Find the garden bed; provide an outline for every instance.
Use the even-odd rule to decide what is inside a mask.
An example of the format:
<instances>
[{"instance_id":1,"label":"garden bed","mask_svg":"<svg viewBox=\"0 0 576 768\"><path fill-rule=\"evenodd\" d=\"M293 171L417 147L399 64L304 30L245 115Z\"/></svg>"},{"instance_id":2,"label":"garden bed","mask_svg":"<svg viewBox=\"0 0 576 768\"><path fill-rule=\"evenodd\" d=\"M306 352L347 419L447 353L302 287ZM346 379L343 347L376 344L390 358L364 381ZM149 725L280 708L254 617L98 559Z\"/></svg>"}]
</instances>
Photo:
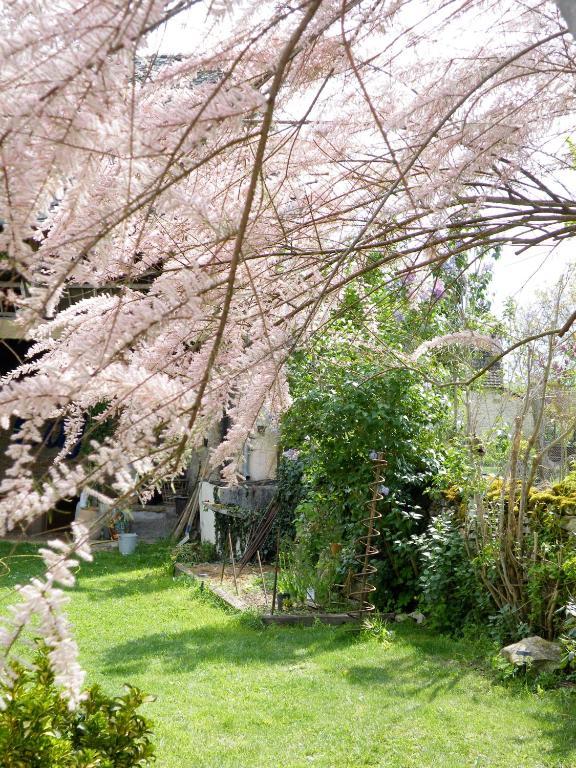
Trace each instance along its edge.
<instances>
[{"instance_id":1,"label":"garden bed","mask_svg":"<svg viewBox=\"0 0 576 768\"><path fill-rule=\"evenodd\" d=\"M177 563L175 567L178 572L191 576L205 584L217 597L235 609L241 611L255 609L262 613L262 619L265 624L285 624L311 626L317 621L327 624L337 625L358 622L358 617L350 613L327 613L312 608L298 612L270 612L272 596L272 590L268 588L266 601L261 584L261 578L259 568L255 566L247 566L236 578L236 586L231 567L227 565L222 578L222 565L213 563L194 565L194 566ZM264 574L273 574L273 566L263 566Z\"/></svg>"},{"instance_id":2,"label":"garden bed","mask_svg":"<svg viewBox=\"0 0 576 768\"><path fill-rule=\"evenodd\" d=\"M206 563L195 565L188 565L177 563L175 567L177 571L196 578L203 583L222 600L238 610L256 609L264 613L270 610L272 591L268 590L266 599L261 584L261 578L258 566L246 566L236 578L237 590L235 586L233 573L230 565L225 566L223 578L222 576L222 563ZM262 565L265 574L273 573L273 566Z\"/></svg>"}]
</instances>

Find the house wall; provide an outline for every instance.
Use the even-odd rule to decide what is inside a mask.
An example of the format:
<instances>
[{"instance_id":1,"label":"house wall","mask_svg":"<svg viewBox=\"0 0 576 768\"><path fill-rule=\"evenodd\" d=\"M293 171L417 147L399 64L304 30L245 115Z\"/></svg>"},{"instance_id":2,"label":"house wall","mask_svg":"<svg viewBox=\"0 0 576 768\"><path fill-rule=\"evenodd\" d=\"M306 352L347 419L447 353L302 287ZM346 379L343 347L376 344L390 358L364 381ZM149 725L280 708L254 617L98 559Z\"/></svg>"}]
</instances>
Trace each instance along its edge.
<instances>
[{"instance_id":1,"label":"house wall","mask_svg":"<svg viewBox=\"0 0 576 768\"><path fill-rule=\"evenodd\" d=\"M487 437L492 433L501 429L509 432L514 429L516 418L521 414L523 406L523 398L501 389L494 389L487 388L480 390L472 391L469 395L469 431L479 437ZM533 419L530 411L524 420L522 432L526 436L533 431Z\"/></svg>"},{"instance_id":2,"label":"house wall","mask_svg":"<svg viewBox=\"0 0 576 768\"><path fill-rule=\"evenodd\" d=\"M252 437L246 443L243 453L243 463L240 471L247 480L254 481L262 481L276 478L277 470L279 438L277 429L265 415L258 418Z\"/></svg>"}]
</instances>

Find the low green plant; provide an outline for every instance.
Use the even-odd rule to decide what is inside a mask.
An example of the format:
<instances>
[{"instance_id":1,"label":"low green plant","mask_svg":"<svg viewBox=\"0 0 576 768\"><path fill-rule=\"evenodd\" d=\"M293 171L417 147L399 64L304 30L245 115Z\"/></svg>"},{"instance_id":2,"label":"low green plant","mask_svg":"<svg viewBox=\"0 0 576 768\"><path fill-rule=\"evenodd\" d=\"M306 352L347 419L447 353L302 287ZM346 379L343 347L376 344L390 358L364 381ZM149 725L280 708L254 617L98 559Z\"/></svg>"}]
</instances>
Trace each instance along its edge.
<instances>
[{"instance_id":1,"label":"low green plant","mask_svg":"<svg viewBox=\"0 0 576 768\"><path fill-rule=\"evenodd\" d=\"M559 639L562 651L562 658L560 663L560 667L569 680L576 680L576 603L572 600L563 608L564 618L562 627L563 631Z\"/></svg>"},{"instance_id":2,"label":"low green plant","mask_svg":"<svg viewBox=\"0 0 576 768\"><path fill-rule=\"evenodd\" d=\"M394 632L390 628L387 622L379 614L370 615L363 619L361 626L359 638L363 640L370 640L386 646L390 645L394 637Z\"/></svg>"},{"instance_id":3,"label":"low green plant","mask_svg":"<svg viewBox=\"0 0 576 768\"><path fill-rule=\"evenodd\" d=\"M238 619L240 626L244 628L256 630L261 630L265 628L261 614L256 608L249 608L240 612Z\"/></svg>"},{"instance_id":4,"label":"low green plant","mask_svg":"<svg viewBox=\"0 0 576 768\"><path fill-rule=\"evenodd\" d=\"M310 564L301 558L299 549L285 549L279 553L279 569L277 587L277 592L289 594L293 603L297 605L302 604L306 601L307 590L313 586L314 576L314 570Z\"/></svg>"},{"instance_id":5,"label":"low green plant","mask_svg":"<svg viewBox=\"0 0 576 768\"><path fill-rule=\"evenodd\" d=\"M333 554L327 547L320 553L315 563L311 563L303 554L302 549L294 545L280 553L280 569L278 583L278 591L290 594L290 601L293 606L303 605L313 595L313 603L324 608L333 607L336 603L340 604L344 601L338 583L342 576L340 553Z\"/></svg>"},{"instance_id":6,"label":"low green plant","mask_svg":"<svg viewBox=\"0 0 576 768\"><path fill-rule=\"evenodd\" d=\"M513 606L506 604L497 611L488 617L488 633L491 638L501 646L509 643L516 642L531 634L531 627L523 621L518 611Z\"/></svg>"},{"instance_id":7,"label":"low green plant","mask_svg":"<svg viewBox=\"0 0 576 768\"><path fill-rule=\"evenodd\" d=\"M0 717L0 764L5 768L143 768L150 765L154 759L154 748L150 740L151 732L149 722L135 711L144 703L154 699L144 695L136 688L126 685L124 694L113 698L105 695L97 685L85 691L85 698L76 710L71 711L54 682L54 676L48 661L47 647L39 645L32 666L12 661L10 668L11 683L0 684L0 696L4 704Z\"/></svg>"},{"instance_id":8,"label":"low green plant","mask_svg":"<svg viewBox=\"0 0 576 768\"><path fill-rule=\"evenodd\" d=\"M539 693L556 688L565 683L572 683L576 681L576 604L570 603L562 609L559 613L565 612L565 618L563 626L564 632L558 640L562 650L562 657L558 666L554 668L541 668L532 664L529 658L525 664L516 665L508 661L498 654L493 660L493 667L501 681L516 679L522 680L523 684L534 693ZM511 615L509 611L504 611L506 624L516 629L518 625L517 619ZM530 633L530 627L520 625L520 631L515 634L524 636Z\"/></svg>"},{"instance_id":9,"label":"low green plant","mask_svg":"<svg viewBox=\"0 0 576 768\"><path fill-rule=\"evenodd\" d=\"M181 563L187 565L195 565L201 563L212 562L217 559L217 554L215 545L210 542L192 541L177 545L172 551L170 556L171 564Z\"/></svg>"},{"instance_id":10,"label":"low green plant","mask_svg":"<svg viewBox=\"0 0 576 768\"><path fill-rule=\"evenodd\" d=\"M491 664L493 671L497 679L501 682L507 682L516 678L518 675L521 668L506 659L498 653L492 657Z\"/></svg>"},{"instance_id":11,"label":"low green plant","mask_svg":"<svg viewBox=\"0 0 576 768\"><path fill-rule=\"evenodd\" d=\"M263 583L266 587L266 591L272 592L274 581L274 571L269 571L263 573L264 579L259 575L254 575L243 584L243 591L250 593L263 593Z\"/></svg>"},{"instance_id":12,"label":"low green plant","mask_svg":"<svg viewBox=\"0 0 576 768\"><path fill-rule=\"evenodd\" d=\"M557 688L561 679L557 671L553 670L546 670L538 673L531 684L530 687L533 692L539 694L552 689Z\"/></svg>"},{"instance_id":13,"label":"low green plant","mask_svg":"<svg viewBox=\"0 0 576 768\"><path fill-rule=\"evenodd\" d=\"M492 668L497 680L506 684L517 684L534 693L539 694L557 687L562 678L560 670L540 669L528 659L525 664L514 664L498 654L492 658Z\"/></svg>"}]
</instances>

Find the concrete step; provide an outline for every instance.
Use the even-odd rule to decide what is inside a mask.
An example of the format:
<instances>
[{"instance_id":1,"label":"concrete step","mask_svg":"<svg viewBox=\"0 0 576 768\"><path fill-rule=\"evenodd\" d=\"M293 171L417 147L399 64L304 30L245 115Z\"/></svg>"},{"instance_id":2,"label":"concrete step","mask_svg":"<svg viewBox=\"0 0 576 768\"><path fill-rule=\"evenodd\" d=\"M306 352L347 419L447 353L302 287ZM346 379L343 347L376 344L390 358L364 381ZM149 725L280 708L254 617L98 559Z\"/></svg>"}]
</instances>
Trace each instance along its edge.
<instances>
[{"instance_id":1,"label":"concrete step","mask_svg":"<svg viewBox=\"0 0 576 768\"><path fill-rule=\"evenodd\" d=\"M131 531L139 535L139 540L147 542L154 542L160 539L164 539L169 537L176 524L177 518L176 514L168 511L161 512L138 510L134 510L131 525Z\"/></svg>"}]
</instances>

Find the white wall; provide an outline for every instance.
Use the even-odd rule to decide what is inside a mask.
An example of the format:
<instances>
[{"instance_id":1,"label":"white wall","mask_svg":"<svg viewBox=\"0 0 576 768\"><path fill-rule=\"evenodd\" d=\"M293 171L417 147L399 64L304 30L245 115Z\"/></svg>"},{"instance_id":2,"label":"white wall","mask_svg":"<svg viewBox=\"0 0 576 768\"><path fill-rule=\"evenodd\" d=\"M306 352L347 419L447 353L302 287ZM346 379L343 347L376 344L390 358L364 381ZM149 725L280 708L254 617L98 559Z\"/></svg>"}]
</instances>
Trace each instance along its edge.
<instances>
[{"instance_id":1,"label":"white wall","mask_svg":"<svg viewBox=\"0 0 576 768\"><path fill-rule=\"evenodd\" d=\"M215 514L213 510L206 506L206 503L214 503L214 491L215 487L211 482L203 481L200 486L199 504L200 514L200 529L201 541L206 542L216 543L215 523Z\"/></svg>"},{"instance_id":2,"label":"white wall","mask_svg":"<svg viewBox=\"0 0 576 768\"><path fill-rule=\"evenodd\" d=\"M243 465L241 471L243 475L253 481L275 479L277 474L278 432L268 423L259 423L255 429L252 437L246 443L243 456Z\"/></svg>"}]
</instances>

